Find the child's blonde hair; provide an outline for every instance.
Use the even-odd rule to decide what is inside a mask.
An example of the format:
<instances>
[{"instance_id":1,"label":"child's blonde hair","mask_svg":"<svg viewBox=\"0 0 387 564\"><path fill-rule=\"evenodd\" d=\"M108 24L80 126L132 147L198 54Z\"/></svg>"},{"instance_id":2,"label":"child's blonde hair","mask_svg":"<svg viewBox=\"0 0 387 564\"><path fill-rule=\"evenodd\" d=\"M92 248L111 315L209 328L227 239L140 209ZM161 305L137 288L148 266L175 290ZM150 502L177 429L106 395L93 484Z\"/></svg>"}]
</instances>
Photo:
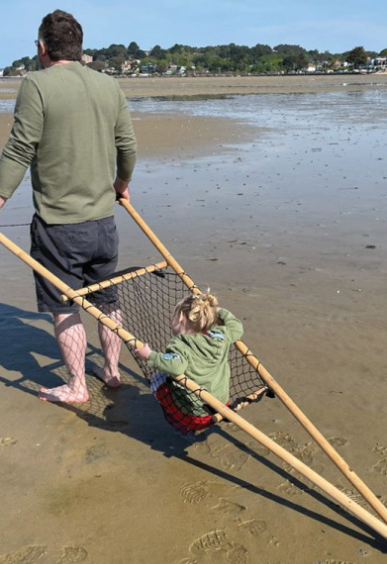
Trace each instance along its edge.
<instances>
[{"instance_id":1,"label":"child's blonde hair","mask_svg":"<svg viewBox=\"0 0 387 564\"><path fill-rule=\"evenodd\" d=\"M209 293L205 294L192 294L182 300L176 305L173 316L173 319L178 320L182 314L184 318L186 327L189 331L196 333L209 330L216 322L218 318L218 302L217 298Z\"/></svg>"}]
</instances>

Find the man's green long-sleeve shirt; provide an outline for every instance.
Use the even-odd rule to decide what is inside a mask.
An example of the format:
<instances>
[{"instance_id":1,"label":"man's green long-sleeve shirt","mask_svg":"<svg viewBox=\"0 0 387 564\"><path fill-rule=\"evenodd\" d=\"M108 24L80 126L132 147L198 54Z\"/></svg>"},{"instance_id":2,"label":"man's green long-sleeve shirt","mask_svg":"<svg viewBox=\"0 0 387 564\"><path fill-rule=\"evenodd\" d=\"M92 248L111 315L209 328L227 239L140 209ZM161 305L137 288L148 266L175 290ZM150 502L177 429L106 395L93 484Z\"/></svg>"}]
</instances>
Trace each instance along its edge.
<instances>
[{"instance_id":1,"label":"man's green long-sleeve shirt","mask_svg":"<svg viewBox=\"0 0 387 564\"><path fill-rule=\"evenodd\" d=\"M30 165L34 205L37 213L47 224L75 223L99 219L113 215L115 196L113 185L116 174L123 180L130 180L136 160L136 141L128 106L122 91L115 79L92 70L78 62L57 65L29 74L23 79L16 102L14 126L0 159L0 196L10 198L25 175L26 170Z\"/></svg>"}]
</instances>

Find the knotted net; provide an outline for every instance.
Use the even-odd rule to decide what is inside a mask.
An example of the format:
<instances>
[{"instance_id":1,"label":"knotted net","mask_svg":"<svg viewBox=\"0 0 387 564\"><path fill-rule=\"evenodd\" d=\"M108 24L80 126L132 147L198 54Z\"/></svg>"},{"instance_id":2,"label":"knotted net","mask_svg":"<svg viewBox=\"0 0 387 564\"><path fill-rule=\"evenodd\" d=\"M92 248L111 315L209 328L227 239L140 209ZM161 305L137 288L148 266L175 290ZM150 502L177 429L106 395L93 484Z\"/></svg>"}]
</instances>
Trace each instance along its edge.
<instances>
[{"instance_id":1,"label":"knotted net","mask_svg":"<svg viewBox=\"0 0 387 564\"><path fill-rule=\"evenodd\" d=\"M110 280L100 282L83 290L87 298L98 307L98 297L102 292L111 294L121 312L121 323L123 328L144 343L148 343L152 350L164 351L172 336L170 324L173 312L177 303L189 294L190 290L179 275L164 263L144 268L134 267L115 274ZM184 434L200 430L218 420L209 406L204 406L200 398L182 385L172 385L168 375L163 383L159 376L155 383L156 372L136 355L131 345L127 347L142 372L151 385L151 389L161 405L167 421ZM268 390L261 378L258 370L249 363L247 356L242 354L234 344L230 347L229 360L231 372L229 406L233 409L237 410L262 397Z\"/></svg>"}]
</instances>

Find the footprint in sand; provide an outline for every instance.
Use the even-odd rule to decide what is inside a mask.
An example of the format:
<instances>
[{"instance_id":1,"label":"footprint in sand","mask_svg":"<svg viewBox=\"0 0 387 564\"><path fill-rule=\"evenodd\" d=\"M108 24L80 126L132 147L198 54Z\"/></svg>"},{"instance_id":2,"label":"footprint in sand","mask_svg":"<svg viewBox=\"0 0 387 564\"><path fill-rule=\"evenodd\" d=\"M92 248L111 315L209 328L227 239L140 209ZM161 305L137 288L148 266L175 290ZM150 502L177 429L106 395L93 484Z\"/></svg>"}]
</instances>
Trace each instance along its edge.
<instances>
[{"instance_id":1,"label":"footprint in sand","mask_svg":"<svg viewBox=\"0 0 387 564\"><path fill-rule=\"evenodd\" d=\"M46 546L27 546L15 552L8 554L0 556L0 564L33 564L39 560L46 552L47 548Z\"/></svg>"},{"instance_id":2,"label":"footprint in sand","mask_svg":"<svg viewBox=\"0 0 387 564\"><path fill-rule=\"evenodd\" d=\"M43 556L47 554L48 550L47 546L27 546L15 552L0 556L0 564L36 564ZM61 554L59 558L55 560L55 564L74 564L85 561L88 555L88 554L85 548L78 546L73 547L63 547L61 550Z\"/></svg>"},{"instance_id":3,"label":"footprint in sand","mask_svg":"<svg viewBox=\"0 0 387 564\"><path fill-rule=\"evenodd\" d=\"M219 460L223 469L230 470L240 470L244 465L250 457L249 453L241 450L233 445L227 444L220 446L210 446L211 456Z\"/></svg>"},{"instance_id":4,"label":"footprint in sand","mask_svg":"<svg viewBox=\"0 0 387 564\"><path fill-rule=\"evenodd\" d=\"M306 465L312 467L314 464L314 456L317 449L314 443L310 442L303 444L299 444L292 436L287 433L281 432L273 433L270 436L274 441ZM282 465L283 469L288 473L292 475L295 473L294 467L285 462Z\"/></svg>"},{"instance_id":5,"label":"footprint in sand","mask_svg":"<svg viewBox=\"0 0 387 564\"><path fill-rule=\"evenodd\" d=\"M55 564L73 564L84 561L88 558L88 553L84 547L80 546L76 546L74 547L64 547L62 550L62 554L58 560L56 560Z\"/></svg>"},{"instance_id":6,"label":"footprint in sand","mask_svg":"<svg viewBox=\"0 0 387 564\"><path fill-rule=\"evenodd\" d=\"M17 443L17 439L11 437L7 437L3 438L0 437L0 447L3 446L11 446Z\"/></svg>"},{"instance_id":7,"label":"footprint in sand","mask_svg":"<svg viewBox=\"0 0 387 564\"><path fill-rule=\"evenodd\" d=\"M220 498L218 504L212 508L218 511L218 512L236 517L241 513L246 510L246 507L240 504L231 501L224 498Z\"/></svg>"},{"instance_id":8,"label":"footprint in sand","mask_svg":"<svg viewBox=\"0 0 387 564\"><path fill-rule=\"evenodd\" d=\"M184 503L195 504L199 503L209 495L210 490L208 482L203 481L192 484L187 484L183 485L180 489L180 495L182 496Z\"/></svg>"},{"instance_id":9,"label":"footprint in sand","mask_svg":"<svg viewBox=\"0 0 387 564\"><path fill-rule=\"evenodd\" d=\"M194 558L193 562L200 564L247 564L248 560L248 552L246 548L239 544L229 541L224 530L214 530L199 538L191 545L189 549Z\"/></svg>"},{"instance_id":10,"label":"footprint in sand","mask_svg":"<svg viewBox=\"0 0 387 564\"><path fill-rule=\"evenodd\" d=\"M378 455L387 456L387 447L386 447L382 445L378 445L378 444L373 448L373 452L377 453Z\"/></svg>"},{"instance_id":11,"label":"footprint in sand","mask_svg":"<svg viewBox=\"0 0 387 564\"><path fill-rule=\"evenodd\" d=\"M314 564L354 564L354 563L347 561L337 560L333 559L329 559L327 560L323 560L315 562Z\"/></svg>"},{"instance_id":12,"label":"footprint in sand","mask_svg":"<svg viewBox=\"0 0 387 564\"><path fill-rule=\"evenodd\" d=\"M197 539L190 547L190 551L195 555L200 555L201 552L215 552L219 550L226 550L229 545L229 540L228 542L227 536L224 530L215 529Z\"/></svg>"},{"instance_id":13,"label":"footprint in sand","mask_svg":"<svg viewBox=\"0 0 387 564\"><path fill-rule=\"evenodd\" d=\"M375 471L385 476L387 475L387 458L385 458L380 460L371 468Z\"/></svg>"},{"instance_id":14,"label":"footprint in sand","mask_svg":"<svg viewBox=\"0 0 387 564\"><path fill-rule=\"evenodd\" d=\"M313 451L309 451L308 449L300 449L299 450L295 449L292 453L295 457L308 466L314 469L314 464ZM293 476L297 474L297 472L293 466L286 462L282 462L282 467L288 474ZM304 483L309 486L312 483L307 480Z\"/></svg>"},{"instance_id":15,"label":"footprint in sand","mask_svg":"<svg viewBox=\"0 0 387 564\"><path fill-rule=\"evenodd\" d=\"M184 503L197 504L210 497L217 497L226 495L235 490L238 489L238 486L232 486L218 482L204 481L199 481L199 482L188 484L184 484L180 489L180 493Z\"/></svg>"},{"instance_id":16,"label":"footprint in sand","mask_svg":"<svg viewBox=\"0 0 387 564\"><path fill-rule=\"evenodd\" d=\"M245 464L248 460L250 455L246 452L241 451L237 449L232 445L223 450L220 457L221 466L227 470L240 470Z\"/></svg>"},{"instance_id":17,"label":"footprint in sand","mask_svg":"<svg viewBox=\"0 0 387 564\"><path fill-rule=\"evenodd\" d=\"M248 553L247 549L243 546L238 544L234 544L229 550L226 555L226 561L232 564L247 564L248 560Z\"/></svg>"},{"instance_id":18,"label":"footprint in sand","mask_svg":"<svg viewBox=\"0 0 387 564\"><path fill-rule=\"evenodd\" d=\"M334 447L340 447L345 446L348 444L348 440L344 438L340 437L329 437L328 440L330 444Z\"/></svg>"},{"instance_id":19,"label":"footprint in sand","mask_svg":"<svg viewBox=\"0 0 387 564\"><path fill-rule=\"evenodd\" d=\"M297 448L298 444L294 438L289 434L284 432L276 432L271 434L268 436L278 444L287 450L290 451Z\"/></svg>"},{"instance_id":20,"label":"footprint in sand","mask_svg":"<svg viewBox=\"0 0 387 564\"><path fill-rule=\"evenodd\" d=\"M368 508L368 504L361 494L356 491L349 488L336 485L336 488L346 495L347 497L359 505Z\"/></svg>"},{"instance_id":21,"label":"footprint in sand","mask_svg":"<svg viewBox=\"0 0 387 564\"><path fill-rule=\"evenodd\" d=\"M193 450L199 454L200 455L209 455L211 454L211 450L207 440L206 441L195 443L193 446Z\"/></svg>"},{"instance_id":22,"label":"footprint in sand","mask_svg":"<svg viewBox=\"0 0 387 564\"><path fill-rule=\"evenodd\" d=\"M279 547L280 543L278 537L274 536L272 536L269 541L269 544L277 548Z\"/></svg>"},{"instance_id":23,"label":"footprint in sand","mask_svg":"<svg viewBox=\"0 0 387 564\"><path fill-rule=\"evenodd\" d=\"M264 520L250 519L252 520L245 521L239 524L239 529L244 530L249 532L252 536L257 537L264 533L267 529L267 524Z\"/></svg>"},{"instance_id":24,"label":"footprint in sand","mask_svg":"<svg viewBox=\"0 0 387 564\"><path fill-rule=\"evenodd\" d=\"M213 440L209 437L205 443L201 443L200 447L197 449L200 454L207 454L214 458L219 460L222 467L227 470L240 470L250 457L249 453L231 444L217 441L218 440Z\"/></svg>"},{"instance_id":25,"label":"footprint in sand","mask_svg":"<svg viewBox=\"0 0 387 564\"><path fill-rule=\"evenodd\" d=\"M271 433L270 437L278 444L284 448L299 459L306 464L310 466L313 464L314 459L314 455L317 449L314 443L310 442L303 444L298 443L289 433L282 432Z\"/></svg>"},{"instance_id":26,"label":"footprint in sand","mask_svg":"<svg viewBox=\"0 0 387 564\"><path fill-rule=\"evenodd\" d=\"M306 443L308 444L297 446L299 447L294 450L293 454L298 458L305 464L311 467L314 461L314 455L317 449L316 449L312 443Z\"/></svg>"}]
</instances>

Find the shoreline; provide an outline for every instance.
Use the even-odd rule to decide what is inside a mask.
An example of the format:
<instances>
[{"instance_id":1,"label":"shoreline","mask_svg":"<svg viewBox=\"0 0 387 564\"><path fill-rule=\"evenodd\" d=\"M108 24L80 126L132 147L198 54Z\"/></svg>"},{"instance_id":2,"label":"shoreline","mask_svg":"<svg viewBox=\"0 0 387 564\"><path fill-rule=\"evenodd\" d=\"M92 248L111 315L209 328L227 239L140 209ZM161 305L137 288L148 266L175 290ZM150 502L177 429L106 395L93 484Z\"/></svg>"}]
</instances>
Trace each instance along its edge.
<instances>
[{"instance_id":1,"label":"shoreline","mask_svg":"<svg viewBox=\"0 0 387 564\"><path fill-rule=\"evenodd\" d=\"M366 75L358 74L297 75L234 77L169 77L121 78L117 79L129 101L144 98L179 99L212 98L248 95L320 93L337 92L354 92L372 89L387 88L387 73ZM181 115L161 114L130 111L138 140L139 158L161 158L170 154L173 150L178 151L179 157L190 158L211 154L211 150L215 152L227 152L230 145L252 142L268 130L260 128L239 120L232 120L233 128L229 128L230 120L219 117L204 118ZM0 112L0 151L8 138L13 121L12 113ZM0 81L0 100L15 100L21 79L3 78L7 85L6 92L2 91Z\"/></svg>"},{"instance_id":2,"label":"shoreline","mask_svg":"<svg viewBox=\"0 0 387 564\"><path fill-rule=\"evenodd\" d=\"M326 74L263 76L258 76L174 77L151 77L137 77L117 78L122 89L129 98L154 97L165 96L169 97L182 96L195 96L230 95L276 93L327 92L341 90L356 91L369 88L387 87L387 71L386 73L356 74L345 73L339 74ZM0 82L0 99L14 99L16 95L22 79L4 78ZM3 83L7 88L2 89Z\"/></svg>"}]
</instances>

